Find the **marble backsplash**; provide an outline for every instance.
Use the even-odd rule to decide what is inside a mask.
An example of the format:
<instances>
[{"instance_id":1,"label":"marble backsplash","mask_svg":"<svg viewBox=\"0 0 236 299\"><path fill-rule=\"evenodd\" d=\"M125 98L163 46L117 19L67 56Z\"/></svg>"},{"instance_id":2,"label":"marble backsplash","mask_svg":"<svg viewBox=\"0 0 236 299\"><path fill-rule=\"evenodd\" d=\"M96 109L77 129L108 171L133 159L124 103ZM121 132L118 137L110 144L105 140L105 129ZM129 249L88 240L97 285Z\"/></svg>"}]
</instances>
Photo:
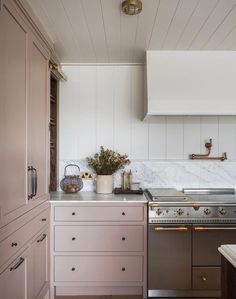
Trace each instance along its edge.
<instances>
[{"instance_id":1,"label":"marble backsplash","mask_svg":"<svg viewBox=\"0 0 236 299\"><path fill-rule=\"evenodd\" d=\"M131 169L133 173L133 182L140 182L143 189L148 188L176 188L180 190L183 188L202 188L206 187L211 188L236 188L236 161L227 161L223 162L219 161L159 161L140 161L136 160L131 162L131 163L125 170L129 171ZM64 177L64 167L68 164L73 163L79 165L82 171L90 171L85 160L61 160L59 163L59 181ZM95 190L95 180L84 180L84 184L83 191L91 191ZM114 186L119 187L121 183L121 172L117 172L114 177Z\"/></svg>"}]
</instances>

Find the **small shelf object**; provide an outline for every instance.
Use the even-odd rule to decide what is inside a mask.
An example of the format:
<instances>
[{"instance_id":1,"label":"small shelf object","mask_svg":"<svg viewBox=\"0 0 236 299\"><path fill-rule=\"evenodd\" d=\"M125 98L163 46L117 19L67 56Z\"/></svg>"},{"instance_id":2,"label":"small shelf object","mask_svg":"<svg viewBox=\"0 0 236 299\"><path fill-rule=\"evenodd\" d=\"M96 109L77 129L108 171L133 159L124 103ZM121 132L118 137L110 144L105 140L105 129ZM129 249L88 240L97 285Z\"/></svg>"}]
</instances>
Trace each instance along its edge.
<instances>
[{"instance_id":1,"label":"small shelf object","mask_svg":"<svg viewBox=\"0 0 236 299\"><path fill-rule=\"evenodd\" d=\"M207 150L207 153L205 154L193 154L190 156L192 160L201 159L216 160L220 160L222 161L227 160L227 154L226 152L222 153L222 156L216 157L212 157L210 156L211 152L211 149L213 145L212 143L212 139L210 137L209 142L207 142L206 141L205 146Z\"/></svg>"}]
</instances>

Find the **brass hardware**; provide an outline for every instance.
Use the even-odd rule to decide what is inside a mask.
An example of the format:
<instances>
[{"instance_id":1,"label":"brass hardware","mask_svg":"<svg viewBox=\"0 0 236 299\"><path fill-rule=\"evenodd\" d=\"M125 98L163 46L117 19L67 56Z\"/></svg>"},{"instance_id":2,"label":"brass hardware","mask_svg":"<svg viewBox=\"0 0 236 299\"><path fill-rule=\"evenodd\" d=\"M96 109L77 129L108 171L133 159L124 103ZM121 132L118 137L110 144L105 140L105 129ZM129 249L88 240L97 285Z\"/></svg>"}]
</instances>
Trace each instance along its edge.
<instances>
[{"instance_id":1,"label":"brass hardware","mask_svg":"<svg viewBox=\"0 0 236 299\"><path fill-rule=\"evenodd\" d=\"M153 210L153 208L158 207L159 207L159 204L157 203L149 203L149 207Z\"/></svg>"},{"instance_id":2,"label":"brass hardware","mask_svg":"<svg viewBox=\"0 0 236 299\"><path fill-rule=\"evenodd\" d=\"M193 207L195 211L199 210L200 206L199 204L193 204Z\"/></svg>"},{"instance_id":3,"label":"brass hardware","mask_svg":"<svg viewBox=\"0 0 236 299\"><path fill-rule=\"evenodd\" d=\"M202 281L205 281L203 282L207 281L207 280L206 276L201 276Z\"/></svg>"},{"instance_id":4,"label":"brass hardware","mask_svg":"<svg viewBox=\"0 0 236 299\"><path fill-rule=\"evenodd\" d=\"M139 14L142 10L142 2L139 0L126 0L122 2L122 10L125 14L130 15L135 15Z\"/></svg>"},{"instance_id":5,"label":"brass hardware","mask_svg":"<svg viewBox=\"0 0 236 299\"><path fill-rule=\"evenodd\" d=\"M181 226L179 227L155 227L154 230L157 231L188 231L188 227Z\"/></svg>"},{"instance_id":6,"label":"brass hardware","mask_svg":"<svg viewBox=\"0 0 236 299\"><path fill-rule=\"evenodd\" d=\"M206 141L205 146L207 150L207 153L205 154L192 154L191 157L192 160L201 159L217 160L221 160L222 161L227 160L227 154L226 152L222 153L222 156L218 157L210 157L211 151L212 145L213 147L212 140L210 137L209 142L207 142Z\"/></svg>"},{"instance_id":7,"label":"brass hardware","mask_svg":"<svg viewBox=\"0 0 236 299\"><path fill-rule=\"evenodd\" d=\"M205 231L203 230L207 231L212 230L212 231L217 230L236 230L236 227L210 227L196 226L195 228L194 226L194 231Z\"/></svg>"},{"instance_id":8,"label":"brass hardware","mask_svg":"<svg viewBox=\"0 0 236 299\"><path fill-rule=\"evenodd\" d=\"M58 80L59 79L65 81L69 80L68 79L67 75L62 71L61 66L55 63L52 63L50 60L49 64L49 68L52 74L54 74Z\"/></svg>"}]
</instances>

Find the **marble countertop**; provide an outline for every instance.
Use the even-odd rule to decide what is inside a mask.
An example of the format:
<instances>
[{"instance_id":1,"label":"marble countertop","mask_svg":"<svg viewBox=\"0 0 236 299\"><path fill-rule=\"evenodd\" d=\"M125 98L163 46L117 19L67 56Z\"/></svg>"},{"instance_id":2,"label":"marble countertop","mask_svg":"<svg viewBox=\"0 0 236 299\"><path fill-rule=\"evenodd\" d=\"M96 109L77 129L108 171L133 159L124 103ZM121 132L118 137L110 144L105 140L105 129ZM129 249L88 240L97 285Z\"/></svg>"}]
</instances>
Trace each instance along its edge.
<instances>
[{"instance_id":1,"label":"marble countertop","mask_svg":"<svg viewBox=\"0 0 236 299\"><path fill-rule=\"evenodd\" d=\"M147 203L148 201L145 195L129 195L131 194L126 195L106 194L98 194L94 192L86 191L81 191L77 193L66 193L59 191L57 192L51 192L50 195L50 201L53 202L64 202L62 203L71 202L69 203L76 202L88 202L92 203L96 202L107 203L119 203L123 202L136 203Z\"/></svg>"},{"instance_id":2,"label":"marble countertop","mask_svg":"<svg viewBox=\"0 0 236 299\"><path fill-rule=\"evenodd\" d=\"M221 254L236 268L236 245L221 245L218 249Z\"/></svg>"}]
</instances>

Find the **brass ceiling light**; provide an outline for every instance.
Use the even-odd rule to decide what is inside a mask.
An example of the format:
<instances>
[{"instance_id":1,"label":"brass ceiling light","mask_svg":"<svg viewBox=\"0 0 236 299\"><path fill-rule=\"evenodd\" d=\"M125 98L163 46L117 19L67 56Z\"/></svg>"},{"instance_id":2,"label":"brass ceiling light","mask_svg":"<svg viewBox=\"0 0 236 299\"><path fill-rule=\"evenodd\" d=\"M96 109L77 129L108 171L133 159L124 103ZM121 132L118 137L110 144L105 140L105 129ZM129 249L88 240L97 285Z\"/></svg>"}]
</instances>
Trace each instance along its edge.
<instances>
[{"instance_id":1,"label":"brass ceiling light","mask_svg":"<svg viewBox=\"0 0 236 299\"><path fill-rule=\"evenodd\" d=\"M122 2L122 10L125 14L130 15L135 15L139 14L142 10L142 2L139 0L126 0Z\"/></svg>"}]
</instances>

